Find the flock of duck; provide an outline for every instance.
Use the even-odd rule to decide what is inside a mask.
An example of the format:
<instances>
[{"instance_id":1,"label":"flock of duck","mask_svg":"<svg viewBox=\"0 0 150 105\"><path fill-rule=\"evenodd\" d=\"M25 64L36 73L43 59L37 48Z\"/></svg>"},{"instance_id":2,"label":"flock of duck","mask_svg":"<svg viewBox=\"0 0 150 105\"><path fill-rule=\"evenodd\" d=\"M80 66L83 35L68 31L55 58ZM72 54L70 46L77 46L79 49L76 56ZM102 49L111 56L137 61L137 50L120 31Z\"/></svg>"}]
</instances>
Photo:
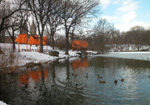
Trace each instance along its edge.
<instances>
[{"instance_id":1,"label":"flock of duck","mask_svg":"<svg viewBox=\"0 0 150 105\"><path fill-rule=\"evenodd\" d=\"M84 87L77 84L75 85L76 89L81 89L82 91L83 88ZM99 80L99 83L103 84L107 82L105 81ZM99 79L103 79L101 78L103 77L98 74L97 78ZM77 74L72 73L72 76L77 77ZM85 78L87 78L87 80L89 76L87 72ZM114 80L114 83L117 84L118 82L118 80ZM124 82L124 78L121 78L120 81L123 82Z\"/></svg>"},{"instance_id":2,"label":"flock of duck","mask_svg":"<svg viewBox=\"0 0 150 105\"><path fill-rule=\"evenodd\" d=\"M101 81L100 79L99 83L107 83L105 81ZM114 83L117 84L118 82L118 80L114 80ZM124 82L124 78L121 78L120 81L123 82ZM102 76L98 75L98 79L102 78Z\"/></svg>"}]
</instances>

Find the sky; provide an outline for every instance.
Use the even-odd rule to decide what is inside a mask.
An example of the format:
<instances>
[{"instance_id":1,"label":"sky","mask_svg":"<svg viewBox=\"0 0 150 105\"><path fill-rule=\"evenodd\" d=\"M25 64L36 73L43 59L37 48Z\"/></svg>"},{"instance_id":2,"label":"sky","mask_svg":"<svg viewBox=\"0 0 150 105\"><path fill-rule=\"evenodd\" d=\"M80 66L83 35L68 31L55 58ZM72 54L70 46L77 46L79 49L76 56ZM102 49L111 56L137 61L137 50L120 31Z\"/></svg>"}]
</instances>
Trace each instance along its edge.
<instances>
[{"instance_id":1,"label":"sky","mask_svg":"<svg viewBox=\"0 0 150 105\"><path fill-rule=\"evenodd\" d=\"M127 31L131 29L129 28L136 26L136 25L143 26L146 30L149 26L150 28L150 0L100 0L101 4L101 15L98 17L101 18L105 19L109 22L114 24L114 27L122 32L123 31Z\"/></svg>"}]
</instances>

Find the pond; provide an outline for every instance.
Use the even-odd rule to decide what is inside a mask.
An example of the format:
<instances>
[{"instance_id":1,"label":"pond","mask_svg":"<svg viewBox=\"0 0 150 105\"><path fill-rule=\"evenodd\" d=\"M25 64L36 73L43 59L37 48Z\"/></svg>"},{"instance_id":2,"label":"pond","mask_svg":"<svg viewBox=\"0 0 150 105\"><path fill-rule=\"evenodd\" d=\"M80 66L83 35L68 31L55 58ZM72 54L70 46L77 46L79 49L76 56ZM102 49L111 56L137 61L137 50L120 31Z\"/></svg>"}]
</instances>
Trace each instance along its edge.
<instances>
[{"instance_id":1,"label":"pond","mask_svg":"<svg viewBox=\"0 0 150 105\"><path fill-rule=\"evenodd\" d=\"M5 102L10 105L148 105L150 102L150 62L146 61L133 60L113 58L97 57L89 57L87 58L79 58L72 60L66 60L62 62L56 62L44 64L40 66L36 66L31 68L27 68L20 73L16 73L6 74L0 75L0 100ZM116 79L118 83L113 83ZM125 81L121 81L122 78Z\"/></svg>"}]
</instances>

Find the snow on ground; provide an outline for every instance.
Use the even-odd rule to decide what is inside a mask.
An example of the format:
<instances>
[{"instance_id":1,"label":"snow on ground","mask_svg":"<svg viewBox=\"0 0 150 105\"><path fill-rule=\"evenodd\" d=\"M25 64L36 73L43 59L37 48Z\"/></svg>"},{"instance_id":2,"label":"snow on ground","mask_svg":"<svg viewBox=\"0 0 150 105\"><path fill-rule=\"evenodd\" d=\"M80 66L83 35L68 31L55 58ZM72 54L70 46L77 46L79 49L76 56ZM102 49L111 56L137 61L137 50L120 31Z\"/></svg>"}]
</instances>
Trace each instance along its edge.
<instances>
[{"instance_id":1,"label":"snow on ground","mask_svg":"<svg viewBox=\"0 0 150 105\"><path fill-rule=\"evenodd\" d=\"M22 58L21 60L20 58L20 65L23 65L30 62L39 63L37 62L43 63L41 62L53 61L59 58L63 58L72 57L79 56L75 53L77 52L69 51L70 56L69 54L69 56L64 54L66 53L62 51L59 51L59 57L50 56L47 54L45 54L37 52L31 52L23 51L25 52L20 52L20 54Z\"/></svg>"},{"instance_id":2,"label":"snow on ground","mask_svg":"<svg viewBox=\"0 0 150 105\"><path fill-rule=\"evenodd\" d=\"M2 101L0 101L0 105L8 105Z\"/></svg>"},{"instance_id":3,"label":"snow on ground","mask_svg":"<svg viewBox=\"0 0 150 105\"><path fill-rule=\"evenodd\" d=\"M138 51L138 47L139 47L139 51L150 51L150 46L146 45L136 46L138 45L130 44L113 44L111 47L110 51L113 52L128 52L126 51L130 52L128 51L132 52L130 51L134 52L132 51Z\"/></svg>"},{"instance_id":4,"label":"snow on ground","mask_svg":"<svg viewBox=\"0 0 150 105\"><path fill-rule=\"evenodd\" d=\"M121 58L130 59L143 60L150 61L150 52L111 52L107 54L105 54L95 55L97 56L110 57Z\"/></svg>"},{"instance_id":5,"label":"snow on ground","mask_svg":"<svg viewBox=\"0 0 150 105\"><path fill-rule=\"evenodd\" d=\"M33 62L34 63L39 63L39 62L41 63L51 61L53 61L59 58L63 59L61 58L75 57L79 55L75 53L78 53L75 51L69 50L69 56L67 55L65 55L65 51L59 50L57 48L57 50L59 53L59 57L57 57L51 56L47 53L53 49L49 46L45 46L43 47L44 53L41 53L37 52L38 46L32 45L31 47L31 51L29 51L30 49L30 45L20 44L20 52L18 52L18 44L14 45L16 46L16 49L15 56L17 56L17 59L20 59L13 62L15 63L10 65L17 65L21 66L26 64L27 63ZM6 55L4 56L9 55L10 51L11 53L12 46L11 44L1 43L0 42L0 46L5 53ZM28 48L28 52L27 50ZM9 54L8 52L9 50Z\"/></svg>"},{"instance_id":6,"label":"snow on ground","mask_svg":"<svg viewBox=\"0 0 150 105\"><path fill-rule=\"evenodd\" d=\"M59 53L59 57L57 57L49 56L48 51L50 51L53 49L50 47L44 46L44 52L46 53L41 53L37 52L38 46L32 45L31 47L31 51L30 51L26 51L27 47L28 49L28 50L30 49L30 45L20 44L20 52L18 52L18 44L16 44L16 52L13 54L16 56L17 60L13 62L15 63L10 65L17 65L21 66L26 64L27 63L33 62L34 63L39 63L39 62L41 63L51 61L53 61L59 58L61 59L64 58L72 57L76 57L79 55L75 54L78 52L70 50L69 52L69 56L67 55L65 55L65 51L64 51L57 49L57 50ZM111 57L121 58L132 59L143 60L150 61L150 52L111 52L107 54L100 54L95 56ZM12 44L8 44L0 43L0 46L5 53L5 56L9 54L10 53L12 48ZM88 53L96 54L96 52L88 51ZM2 56L1 54L0 56Z\"/></svg>"}]
</instances>

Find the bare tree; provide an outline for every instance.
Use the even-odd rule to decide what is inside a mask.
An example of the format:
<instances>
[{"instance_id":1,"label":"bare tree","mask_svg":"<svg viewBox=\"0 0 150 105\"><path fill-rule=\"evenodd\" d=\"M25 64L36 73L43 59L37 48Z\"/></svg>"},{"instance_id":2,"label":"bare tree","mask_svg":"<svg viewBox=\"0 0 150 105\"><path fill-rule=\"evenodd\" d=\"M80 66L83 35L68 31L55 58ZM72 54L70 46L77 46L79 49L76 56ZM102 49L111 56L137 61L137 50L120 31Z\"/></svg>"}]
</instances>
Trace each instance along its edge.
<instances>
[{"instance_id":1,"label":"bare tree","mask_svg":"<svg viewBox=\"0 0 150 105\"><path fill-rule=\"evenodd\" d=\"M9 19L9 23L7 23L11 25L9 26L11 27L7 28L7 32L11 38L11 39L13 43L13 50L15 50L15 38L16 34L18 34L20 30L23 31L21 30L26 30L23 32L27 34L28 32L28 28L26 27L28 18L29 16L28 11L18 10L20 11L18 11L10 18Z\"/></svg>"},{"instance_id":2,"label":"bare tree","mask_svg":"<svg viewBox=\"0 0 150 105\"><path fill-rule=\"evenodd\" d=\"M70 54L68 53L69 47L69 35L70 31L74 30L73 29L76 25L81 23L82 19L84 19L88 14L89 13L98 5L98 2L95 0L63 0L62 5L62 13L59 15L62 17L65 31L66 41L66 50L65 54L68 55Z\"/></svg>"},{"instance_id":3,"label":"bare tree","mask_svg":"<svg viewBox=\"0 0 150 105\"><path fill-rule=\"evenodd\" d=\"M4 0L0 5L0 22L2 22L2 17L9 13L10 11L11 13L10 9L10 5L9 2L8 2ZM5 42L5 37L6 29L3 29L0 33L0 42L4 42L3 43ZM8 18L5 23L6 24L8 24L8 20L9 22Z\"/></svg>"},{"instance_id":4,"label":"bare tree","mask_svg":"<svg viewBox=\"0 0 150 105\"><path fill-rule=\"evenodd\" d=\"M15 50L15 31L16 31L20 28L16 27L18 26L16 22L17 20L13 22L12 25L14 26L7 28L7 31L9 35L10 36L13 43L13 50Z\"/></svg>"},{"instance_id":5,"label":"bare tree","mask_svg":"<svg viewBox=\"0 0 150 105\"><path fill-rule=\"evenodd\" d=\"M49 33L50 37L50 41L53 49L54 49L55 43L54 36L57 30L58 31L59 30L59 26L62 25L62 18L60 18L59 14L53 14L55 15L51 15L48 20L48 27L51 29L46 29L51 31ZM57 10L56 9L56 11L57 11Z\"/></svg>"},{"instance_id":6,"label":"bare tree","mask_svg":"<svg viewBox=\"0 0 150 105\"><path fill-rule=\"evenodd\" d=\"M7 11L9 12L5 14L0 17L1 21L0 22L0 33L5 29L6 29L11 26L9 24L5 24L7 19L9 18L18 11L22 9L22 7L26 1L27 0L17 0L19 1L15 2L15 5L10 8L12 8L11 11ZM1 0L0 5L1 5L2 5L2 1ZM6 1L4 0L3 0L4 2ZM8 1L7 0L7 2L8 2ZM1 6L0 6L0 7L1 7Z\"/></svg>"},{"instance_id":7,"label":"bare tree","mask_svg":"<svg viewBox=\"0 0 150 105\"><path fill-rule=\"evenodd\" d=\"M134 36L133 40L135 45L137 46L138 52L140 50L141 42L142 37L140 37L144 34L142 33L146 30L142 27L140 26L135 26L131 28L130 31L132 34L132 36Z\"/></svg>"},{"instance_id":8,"label":"bare tree","mask_svg":"<svg viewBox=\"0 0 150 105\"><path fill-rule=\"evenodd\" d=\"M113 24L112 24L108 22L107 21L106 19L102 19L98 21L100 22L97 23L97 26L96 24L94 28L94 32L96 39L94 40L98 40L94 43L98 42L96 43L98 44L94 44L98 46L96 47L99 48L99 52L100 50L103 54L105 52L106 48L106 42L108 42L108 40L111 36L113 33L112 33L114 29L114 28Z\"/></svg>"},{"instance_id":9,"label":"bare tree","mask_svg":"<svg viewBox=\"0 0 150 105\"><path fill-rule=\"evenodd\" d=\"M27 0L27 4L30 9L31 12L35 19L35 21L37 25L38 33L40 36L40 52L43 52L43 42L42 44L43 40L43 34L45 30L46 25L50 16L53 14L55 14L56 11L53 11L53 8L57 7L58 1L60 0Z\"/></svg>"}]
</instances>

